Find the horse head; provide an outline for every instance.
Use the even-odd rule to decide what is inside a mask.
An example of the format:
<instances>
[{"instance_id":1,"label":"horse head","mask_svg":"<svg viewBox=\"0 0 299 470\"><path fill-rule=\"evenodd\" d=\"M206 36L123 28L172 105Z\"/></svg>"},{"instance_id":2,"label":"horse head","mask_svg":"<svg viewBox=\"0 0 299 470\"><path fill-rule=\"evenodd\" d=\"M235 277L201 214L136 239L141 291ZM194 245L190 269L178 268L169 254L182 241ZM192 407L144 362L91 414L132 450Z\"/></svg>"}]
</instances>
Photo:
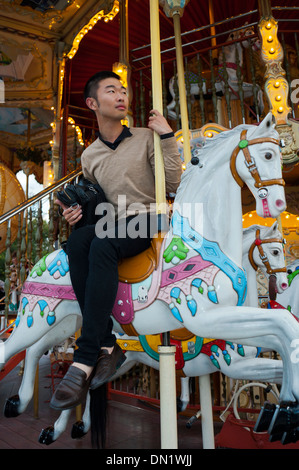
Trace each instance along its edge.
<instances>
[{"instance_id":1,"label":"horse head","mask_svg":"<svg viewBox=\"0 0 299 470\"><path fill-rule=\"evenodd\" d=\"M240 132L240 140L232 154L230 163L231 171L236 182L242 187L245 182L256 201L256 211L259 216L276 218L279 214L285 210L286 204L284 188L285 184L282 178L281 160L281 156L279 135L274 128L273 116L270 112L264 119L259 126L248 126ZM243 127L239 126L236 129Z\"/></svg>"},{"instance_id":2,"label":"horse head","mask_svg":"<svg viewBox=\"0 0 299 470\"><path fill-rule=\"evenodd\" d=\"M285 241L280 233L277 222L276 222L270 227L258 225L254 225L244 230L243 234L244 238L244 244L246 246L246 252L250 264L256 272L259 268L269 280L271 277L271 288L273 288L275 294L284 292L288 287L284 250L284 245Z\"/></svg>"},{"instance_id":3,"label":"horse head","mask_svg":"<svg viewBox=\"0 0 299 470\"><path fill-rule=\"evenodd\" d=\"M256 37L256 32L255 34L254 26L247 26L246 27L247 23L245 23L245 27L242 29L234 33L234 37L229 40L239 39L242 46L247 50L250 46L251 47L255 50L259 50L261 47L261 43L258 37Z\"/></svg>"}]
</instances>

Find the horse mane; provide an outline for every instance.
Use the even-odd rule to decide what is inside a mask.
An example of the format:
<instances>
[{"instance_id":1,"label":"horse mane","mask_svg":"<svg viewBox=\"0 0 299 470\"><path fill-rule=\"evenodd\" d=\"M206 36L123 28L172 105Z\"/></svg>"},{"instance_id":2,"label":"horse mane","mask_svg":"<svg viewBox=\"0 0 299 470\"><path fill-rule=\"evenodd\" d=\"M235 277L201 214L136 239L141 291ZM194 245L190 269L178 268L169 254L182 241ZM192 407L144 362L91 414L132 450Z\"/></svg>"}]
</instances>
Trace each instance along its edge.
<instances>
[{"instance_id":1,"label":"horse mane","mask_svg":"<svg viewBox=\"0 0 299 470\"><path fill-rule=\"evenodd\" d=\"M196 156L199 158L200 163L208 164L210 161L214 166L215 155L223 154L224 140L226 145L228 140L233 139L237 137L236 142L236 146L239 141L240 134L244 129L248 130L252 128L252 125L241 124L232 129L222 132L216 135L211 138L206 139L203 146L197 150ZM177 191L178 196L182 188L187 184L189 184L190 180L195 174L194 170L197 165L193 165L191 162L187 164L186 169L183 174L181 179L181 183ZM232 147L228 155L229 159L233 150Z\"/></svg>"}]
</instances>

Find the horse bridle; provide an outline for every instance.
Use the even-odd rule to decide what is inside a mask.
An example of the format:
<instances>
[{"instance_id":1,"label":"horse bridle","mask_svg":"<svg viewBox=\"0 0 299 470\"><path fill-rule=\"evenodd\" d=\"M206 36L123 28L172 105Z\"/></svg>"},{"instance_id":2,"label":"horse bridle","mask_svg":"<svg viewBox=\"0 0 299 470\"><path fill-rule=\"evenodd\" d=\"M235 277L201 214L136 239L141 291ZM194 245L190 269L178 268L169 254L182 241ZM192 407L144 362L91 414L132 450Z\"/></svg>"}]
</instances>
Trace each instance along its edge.
<instances>
[{"instance_id":1,"label":"horse bridle","mask_svg":"<svg viewBox=\"0 0 299 470\"><path fill-rule=\"evenodd\" d=\"M273 269L271 267L268 258L263 249L262 245L269 243L275 243L275 242L284 244L284 240L281 238L274 238L261 240L260 235L260 229L256 229L256 237L249 250L248 257L251 264L255 271L257 271L258 267L253 258L253 251L257 246L259 253L259 255L263 263L266 268L266 272L270 275L275 274L279 272L286 272L286 267Z\"/></svg>"},{"instance_id":2,"label":"horse bridle","mask_svg":"<svg viewBox=\"0 0 299 470\"><path fill-rule=\"evenodd\" d=\"M280 141L276 139L268 137L262 138L253 139L248 141L246 137L247 137L247 130L243 130L241 133L241 139L239 143L233 152L231 158L230 162L230 166L231 172L235 180L241 188L245 184L237 172L236 165L236 159L238 155L240 150L242 150L245 158L245 163L248 169L255 181L255 187L260 188L267 186L274 185L278 185L285 186L285 183L283 179L261 180L260 176L253 157L251 157L248 147L251 145L260 144L267 142L277 144L275 145L280 145Z\"/></svg>"}]
</instances>

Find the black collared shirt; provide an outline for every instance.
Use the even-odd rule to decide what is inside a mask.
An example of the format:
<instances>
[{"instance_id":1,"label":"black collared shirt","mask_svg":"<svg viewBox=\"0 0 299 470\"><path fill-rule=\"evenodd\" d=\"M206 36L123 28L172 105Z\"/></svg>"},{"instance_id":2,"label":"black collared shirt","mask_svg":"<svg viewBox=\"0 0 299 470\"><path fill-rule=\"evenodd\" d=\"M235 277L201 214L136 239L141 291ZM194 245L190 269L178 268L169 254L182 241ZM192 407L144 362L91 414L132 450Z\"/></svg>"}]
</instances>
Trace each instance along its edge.
<instances>
[{"instance_id":1,"label":"black collared shirt","mask_svg":"<svg viewBox=\"0 0 299 470\"><path fill-rule=\"evenodd\" d=\"M113 143L105 140L101 137L100 132L98 136L101 141L106 145L113 150L115 150L117 148L121 141L128 137L132 136L132 133L131 133L129 128L125 125L123 125L123 130L121 133ZM174 136L174 133L172 132L170 133L164 134L159 137L162 139L168 138Z\"/></svg>"},{"instance_id":2,"label":"black collared shirt","mask_svg":"<svg viewBox=\"0 0 299 470\"><path fill-rule=\"evenodd\" d=\"M127 137L133 136L132 135L132 134L127 126L123 125L123 129L121 133L113 143L105 140L101 137L100 132L99 135L99 139L110 148L113 150L114 150L118 147L119 143Z\"/></svg>"}]
</instances>

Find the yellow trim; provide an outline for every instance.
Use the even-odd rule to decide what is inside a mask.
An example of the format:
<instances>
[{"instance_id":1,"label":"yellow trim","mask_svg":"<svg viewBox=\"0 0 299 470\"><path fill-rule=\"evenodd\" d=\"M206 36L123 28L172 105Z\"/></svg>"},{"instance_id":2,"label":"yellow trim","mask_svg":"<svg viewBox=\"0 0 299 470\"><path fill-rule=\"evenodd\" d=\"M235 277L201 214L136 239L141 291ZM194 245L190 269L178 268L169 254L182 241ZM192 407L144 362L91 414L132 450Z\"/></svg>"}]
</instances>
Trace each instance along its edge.
<instances>
[{"instance_id":1,"label":"yellow trim","mask_svg":"<svg viewBox=\"0 0 299 470\"><path fill-rule=\"evenodd\" d=\"M100 11L90 19L88 23L82 28L76 36L73 42L72 47L70 51L67 55L68 58L71 59L73 58L78 50L81 41L86 34L94 27L97 22L103 18L105 23L106 22L112 21L119 11L119 1L115 0L113 6L111 10L108 14L105 14L103 9Z\"/></svg>"},{"instance_id":2,"label":"yellow trim","mask_svg":"<svg viewBox=\"0 0 299 470\"><path fill-rule=\"evenodd\" d=\"M139 341L137 340L132 340L118 339L117 342L121 348L122 350L127 351L143 352L144 351Z\"/></svg>"}]
</instances>

